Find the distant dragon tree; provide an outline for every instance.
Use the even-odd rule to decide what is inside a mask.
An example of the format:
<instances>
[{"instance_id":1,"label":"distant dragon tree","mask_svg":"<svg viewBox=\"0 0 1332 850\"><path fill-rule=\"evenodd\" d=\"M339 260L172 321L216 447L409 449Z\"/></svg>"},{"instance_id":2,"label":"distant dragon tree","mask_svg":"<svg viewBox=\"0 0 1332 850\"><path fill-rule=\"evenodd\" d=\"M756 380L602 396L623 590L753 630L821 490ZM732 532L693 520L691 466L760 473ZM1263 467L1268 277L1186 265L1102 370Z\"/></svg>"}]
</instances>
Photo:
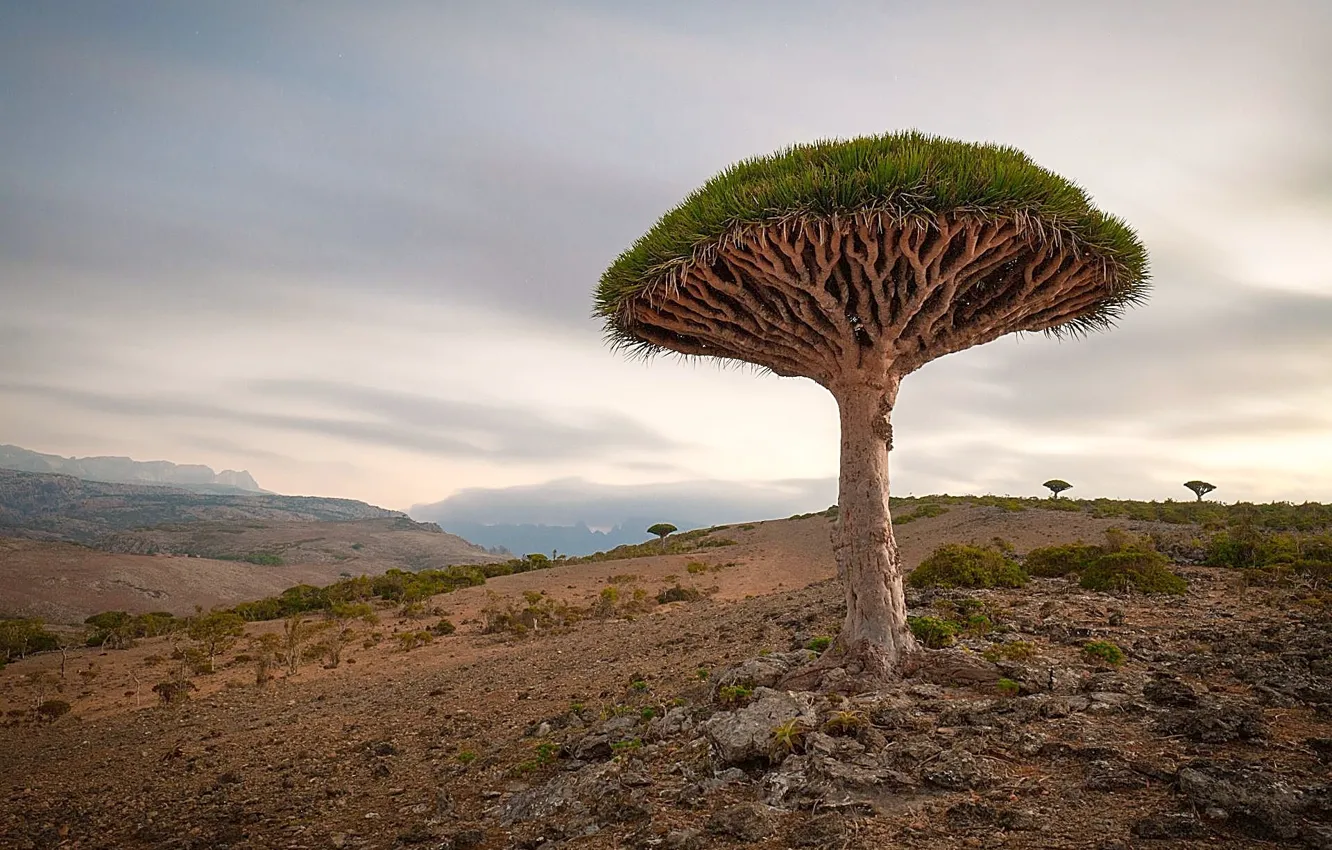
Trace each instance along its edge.
<instances>
[{"instance_id":1,"label":"distant dragon tree","mask_svg":"<svg viewBox=\"0 0 1332 850\"><path fill-rule=\"evenodd\" d=\"M1094 208L1085 192L1009 147L966 143L911 132L805 145L733 165L687 197L606 269L595 295L610 344L638 356L665 352L746 362L786 377L808 377L831 391L839 406L842 436L836 558L845 589L846 614L839 636L810 672L837 665L870 681L893 678L918 649L906 622L902 567L888 512L888 457L894 440L890 420L902 378L934 359L1016 332L1043 331L1066 337L1106 328L1148 294L1147 256L1135 233L1125 223Z\"/></svg>"}]
</instances>

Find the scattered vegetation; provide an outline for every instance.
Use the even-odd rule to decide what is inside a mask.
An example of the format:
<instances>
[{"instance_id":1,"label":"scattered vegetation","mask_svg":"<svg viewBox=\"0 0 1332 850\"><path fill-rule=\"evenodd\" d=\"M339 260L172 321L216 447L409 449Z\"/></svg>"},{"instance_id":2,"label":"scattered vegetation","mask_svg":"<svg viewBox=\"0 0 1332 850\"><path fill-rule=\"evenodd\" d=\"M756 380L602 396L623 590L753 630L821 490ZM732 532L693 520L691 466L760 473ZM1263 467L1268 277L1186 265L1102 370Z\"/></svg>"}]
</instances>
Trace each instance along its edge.
<instances>
[{"instance_id":1,"label":"scattered vegetation","mask_svg":"<svg viewBox=\"0 0 1332 850\"><path fill-rule=\"evenodd\" d=\"M908 583L915 587L962 587L977 588L1000 587L1020 587L1026 583L1027 575L1018 564L992 548L952 543L939 547L908 575Z\"/></svg>"},{"instance_id":2,"label":"scattered vegetation","mask_svg":"<svg viewBox=\"0 0 1332 850\"><path fill-rule=\"evenodd\" d=\"M1114 642L1097 640L1087 643L1083 648L1083 656L1092 662L1112 666L1121 666L1125 660L1125 654Z\"/></svg>"},{"instance_id":3,"label":"scattered vegetation","mask_svg":"<svg viewBox=\"0 0 1332 850\"><path fill-rule=\"evenodd\" d=\"M551 599L542 592L525 591L522 603L502 598L493 592L487 594L487 604L482 608L483 634L498 634L505 633L520 636L569 626L583 619L587 612L562 601Z\"/></svg>"},{"instance_id":4,"label":"scattered vegetation","mask_svg":"<svg viewBox=\"0 0 1332 850\"><path fill-rule=\"evenodd\" d=\"M727 685L719 688L717 692L717 700L723 707L734 708L747 704L753 693L753 688L743 685Z\"/></svg>"},{"instance_id":5,"label":"scattered vegetation","mask_svg":"<svg viewBox=\"0 0 1332 850\"><path fill-rule=\"evenodd\" d=\"M996 684L996 689L1002 696L1009 697L1016 697L1020 692L1021 687L1018 682L1005 678L1001 678Z\"/></svg>"},{"instance_id":6,"label":"scattered vegetation","mask_svg":"<svg viewBox=\"0 0 1332 850\"><path fill-rule=\"evenodd\" d=\"M42 620L37 618L0 619L0 667L12 660L24 659L28 654L58 649L59 641L58 636L47 630Z\"/></svg>"},{"instance_id":7,"label":"scattered vegetation","mask_svg":"<svg viewBox=\"0 0 1332 850\"><path fill-rule=\"evenodd\" d=\"M799 719L792 719L773 728L769 745L769 759L775 763L792 754L803 751L805 739L808 729Z\"/></svg>"},{"instance_id":8,"label":"scattered vegetation","mask_svg":"<svg viewBox=\"0 0 1332 850\"><path fill-rule=\"evenodd\" d=\"M660 591L657 596L658 603L665 604L673 602L693 602L702 598L704 593L693 587L684 587L677 583L673 586Z\"/></svg>"},{"instance_id":9,"label":"scattered vegetation","mask_svg":"<svg viewBox=\"0 0 1332 850\"><path fill-rule=\"evenodd\" d=\"M1106 542L1099 546L1077 543L1033 549L1026 557L1023 565L1031 575L1046 577L1077 575L1081 586L1087 589L1108 592L1132 591L1155 594L1183 594L1188 583L1169 569L1170 559L1156 551L1150 538L1134 536L1117 527L1106 530Z\"/></svg>"},{"instance_id":10,"label":"scattered vegetation","mask_svg":"<svg viewBox=\"0 0 1332 850\"><path fill-rule=\"evenodd\" d=\"M916 520L940 516L948 512L949 508L940 504L930 503L923 503L912 510L893 517L892 521L894 525L906 524Z\"/></svg>"},{"instance_id":11,"label":"scattered vegetation","mask_svg":"<svg viewBox=\"0 0 1332 850\"><path fill-rule=\"evenodd\" d=\"M828 649L832 642L833 638L829 636L816 636L807 643L805 648L813 652L822 653Z\"/></svg>"},{"instance_id":12,"label":"scattered vegetation","mask_svg":"<svg viewBox=\"0 0 1332 850\"><path fill-rule=\"evenodd\" d=\"M824 723L824 731L831 735L839 736L852 736L869 727L869 720L864 712L854 709L842 709L833 712Z\"/></svg>"},{"instance_id":13,"label":"scattered vegetation","mask_svg":"<svg viewBox=\"0 0 1332 850\"><path fill-rule=\"evenodd\" d=\"M958 631L957 625L949 620L928 616L908 616L908 624L912 633L918 642L927 648L938 649L950 645Z\"/></svg>"},{"instance_id":14,"label":"scattered vegetation","mask_svg":"<svg viewBox=\"0 0 1332 850\"><path fill-rule=\"evenodd\" d=\"M983 654L986 659L992 662L1003 660L1014 661L1028 660L1035 655L1035 645L1029 642L1018 640L999 643L987 648Z\"/></svg>"},{"instance_id":15,"label":"scattered vegetation","mask_svg":"<svg viewBox=\"0 0 1332 850\"><path fill-rule=\"evenodd\" d=\"M1086 589L1111 592L1120 592L1130 590L1153 594L1183 594L1188 586L1185 580L1168 569L1169 559L1155 551L1134 548L1102 554L1083 570L1079 584Z\"/></svg>"},{"instance_id":16,"label":"scattered vegetation","mask_svg":"<svg viewBox=\"0 0 1332 850\"><path fill-rule=\"evenodd\" d=\"M1071 573L1079 574L1103 552L1102 547L1078 543L1037 548L1028 552L1023 562L1024 569L1031 577L1062 577Z\"/></svg>"}]
</instances>

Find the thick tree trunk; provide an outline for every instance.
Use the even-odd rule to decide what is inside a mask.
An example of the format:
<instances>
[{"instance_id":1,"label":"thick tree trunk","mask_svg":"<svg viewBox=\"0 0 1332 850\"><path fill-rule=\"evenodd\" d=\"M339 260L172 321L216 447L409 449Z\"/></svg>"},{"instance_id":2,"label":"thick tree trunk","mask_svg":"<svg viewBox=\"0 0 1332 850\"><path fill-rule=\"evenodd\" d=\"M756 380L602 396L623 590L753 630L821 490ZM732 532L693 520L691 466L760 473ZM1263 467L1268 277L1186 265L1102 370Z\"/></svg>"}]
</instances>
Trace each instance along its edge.
<instances>
[{"instance_id":1,"label":"thick tree trunk","mask_svg":"<svg viewBox=\"0 0 1332 850\"><path fill-rule=\"evenodd\" d=\"M889 453L892 442L890 417L899 382L894 377L884 386L856 386L836 389L841 421L841 459L835 552L840 576L845 586L847 613L837 647L849 672L882 679L898 677L904 660L918 648L907 624L901 561L892 530L889 509Z\"/></svg>"}]
</instances>

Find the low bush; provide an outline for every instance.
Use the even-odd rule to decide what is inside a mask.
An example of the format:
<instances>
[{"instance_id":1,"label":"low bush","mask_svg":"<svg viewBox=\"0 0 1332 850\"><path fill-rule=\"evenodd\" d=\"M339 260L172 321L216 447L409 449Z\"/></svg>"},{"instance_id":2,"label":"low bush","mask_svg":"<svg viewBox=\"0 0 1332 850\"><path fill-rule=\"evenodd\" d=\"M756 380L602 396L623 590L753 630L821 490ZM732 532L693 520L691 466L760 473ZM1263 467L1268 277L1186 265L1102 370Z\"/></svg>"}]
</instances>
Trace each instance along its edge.
<instances>
[{"instance_id":1,"label":"low bush","mask_svg":"<svg viewBox=\"0 0 1332 850\"><path fill-rule=\"evenodd\" d=\"M722 706L734 708L746 704L752 696L753 688L742 685L729 685L720 687L717 692L717 700Z\"/></svg>"},{"instance_id":2,"label":"low bush","mask_svg":"<svg viewBox=\"0 0 1332 850\"><path fill-rule=\"evenodd\" d=\"M831 644L833 639L828 636L818 636L813 638L807 643L805 649L819 653L826 651Z\"/></svg>"},{"instance_id":3,"label":"low bush","mask_svg":"<svg viewBox=\"0 0 1332 850\"><path fill-rule=\"evenodd\" d=\"M935 649L946 647L952 643L958 629L957 624L944 619L926 616L914 617L908 616L908 624L913 635L925 647Z\"/></svg>"},{"instance_id":4,"label":"low bush","mask_svg":"<svg viewBox=\"0 0 1332 850\"><path fill-rule=\"evenodd\" d=\"M918 519L931 518L945 514L949 511L949 507L934 503L926 503L920 505L913 510L894 517L892 521L895 526L909 523Z\"/></svg>"},{"instance_id":5,"label":"low bush","mask_svg":"<svg viewBox=\"0 0 1332 850\"><path fill-rule=\"evenodd\" d=\"M908 583L915 587L961 587L978 588L1001 587L1020 587L1028 581L1027 575L1020 566L993 549L962 544L945 544L934 551L908 576Z\"/></svg>"},{"instance_id":6,"label":"low bush","mask_svg":"<svg viewBox=\"0 0 1332 850\"><path fill-rule=\"evenodd\" d=\"M1123 664L1125 660L1125 654L1115 643L1107 641L1093 641L1086 644L1083 649L1083 655L1090 661L1111 666L1118 666Z\"/></svg>"},{"instance_id":7,"label":"low bush","mask_svg":"<svg viewBox=\"0 0 1332 850\"><path fill-rule=\"evenodd\" d=\"M1034 577L1060 577L1073 573L1080 573L1103 552L1101 547L1078 543L1036 548L1028 552L1023 562L1023 567L1028 574Z\"/></svg>"},{"instance_id":8,"label":"low bush","mask_svg":"<svg viewBox=\"0 0 1332 850\"><path fill-rule=\"evenodd\" d=\"M657 596L658 603L663 604L680 601L687 602L693 602L702 598L702 592L693 587L685 587L677 584L672 587L661 590Z\"/></svg>"},{"instance_id":9,"label":"low bush","mask_svg":"<svg viewBox=\"0 0 1332 850\"><path fill-rule=\"evenodd\" d=\"M403 651L410 651L421 646L427 645L433 641L433 636L430 631L421 630L402 633L397 636L398 648Z\"/></svg>"},{"instance_id":10,"label":"low bush","mask_svg":"<svg viewBox=\"0 0 1332 850\"><path fill-rule=\"evenodd\" d=\"M1185 580L1168 569L1169 560L1159 553L1140 549L1127 549L1122 551L1103 554L1083 570L1080 583L1083 588L1093 590L1115 592L1130 590L1151 594L1183 594L1188 586Z\"/></svg>"},{"instance_id":11,"label":"low bush","mask_svg":"<svg viewBox=\"0 0 1332 850\"><path fill-rule=\"evenodd\" d=\"M986 659L992 662L1003 660L1016 661L1026 660L1034 656L1036 647L1032 643L1019 640L996 644L986 649L983 655Z\"/></svg>"},{"instance_id":12,"label":"low bush","mask_svg":"<svg viewBox=\"0 0 1332 850\"><path fill-rule=\"evenodd\" d=\"M429 631L434 635L439 636L445 636L453 634L456 630L456 626L449 620L445 618L441 618L438 622L431 626Z\"/></svg>"}]
</instances>

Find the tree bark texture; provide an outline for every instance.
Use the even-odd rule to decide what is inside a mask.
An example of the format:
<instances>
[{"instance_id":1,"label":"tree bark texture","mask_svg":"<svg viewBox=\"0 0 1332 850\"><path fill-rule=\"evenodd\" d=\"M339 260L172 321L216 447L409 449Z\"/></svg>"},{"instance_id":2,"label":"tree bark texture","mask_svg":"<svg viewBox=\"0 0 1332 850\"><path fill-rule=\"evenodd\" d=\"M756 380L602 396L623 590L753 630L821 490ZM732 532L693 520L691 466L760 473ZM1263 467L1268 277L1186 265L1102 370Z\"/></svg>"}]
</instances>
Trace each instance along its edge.
<instances>
[{"instance_id":1,"label":"tree bark texture","mask_svg":"<svg viewBox=\"0 0 1332 850\"><path fill-rule=\"evenodd\" d=\"M839 388L836 393L841 419L841 456L835 554L846 597L846 617L835 649L842 657L839 663L869 678L894 678L904 657L918 649L906 621L901 559L892 530L889 508L889 454L892 438L890 416L899 383L893 377L883 386L868 385Z\"/></svg>"}]
</instances>

